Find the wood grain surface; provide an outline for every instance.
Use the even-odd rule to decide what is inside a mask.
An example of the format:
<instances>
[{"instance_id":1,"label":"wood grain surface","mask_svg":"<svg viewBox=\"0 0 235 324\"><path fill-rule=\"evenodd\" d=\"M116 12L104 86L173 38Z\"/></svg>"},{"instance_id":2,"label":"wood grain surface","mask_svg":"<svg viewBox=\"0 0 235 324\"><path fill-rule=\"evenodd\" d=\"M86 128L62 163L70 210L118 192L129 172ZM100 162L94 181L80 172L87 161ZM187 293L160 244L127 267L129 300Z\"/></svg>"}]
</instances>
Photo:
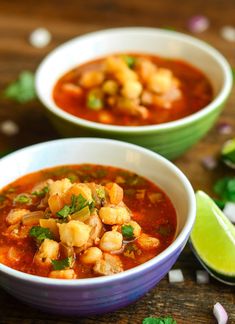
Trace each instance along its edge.
<instances>
[{"instance_id":1,"label":"wood grain surface","mask_svg":"<svg viewBox=\"0 0 235 324\"><path fill-rule=\"evenodd\" d=\"M225 25L235 25L235 0L183 0L179 1L167 0L161 1L155 0L90 0L82 1L70 0L34 1L0 0L0 89L2 90L15 79L22 70L28 70L35 71L39 63L45 55L58 45L71 38L84 33L111 27L126 26L145 26L165 28L171 28L190 34L187 28L187 22L190 17L201 13L210 19L210 26L206 31L195 36L209 43L223 53L233 67L235 65L235 43L226 41L221 37L220 30ZM195 278L195 271L201 268L187 245L174 267L182 269L186 280L179 284L170 284L166 277L153 289L137 302L113 313L85 318L56 316L43 313L19 302L0 288L0 323L40 324L45 323L82 323L86 324L105 323L135 324L142 323L143 318L150 316L163 316L168 314L174 317L178 324L209 324L216 323L212 312L213 304L218 301L224 305L229 314L229 323L235 323L235 292L234 288L222 284L210 278L210 284L198 285ZM215 181L222 176L234 173L220 163L214 171L207 171L202 164L203 157L208 156L218 157L222 144L229 138L235 136L235 95L233 90L228 102L217 123L207 136L180 158L175 161L176 165L184 172L191 182L195 190L201 189L212 195L212 187ZM20 133L14 136L7 136L0 132L0 153L14 150L32 144L60 137L45 116L42 105L36 101L25 104L19 104L0 97L0 123L6 120L13 120L20 126ZM44 27L49 29L52 34L52 41L47 47L40 49L33 48L28 42L29 32L38 27ZM227 135L219 134L218 125L223 122L229 123L232 127L232 133Z\"/></svg>"}]
</instances>

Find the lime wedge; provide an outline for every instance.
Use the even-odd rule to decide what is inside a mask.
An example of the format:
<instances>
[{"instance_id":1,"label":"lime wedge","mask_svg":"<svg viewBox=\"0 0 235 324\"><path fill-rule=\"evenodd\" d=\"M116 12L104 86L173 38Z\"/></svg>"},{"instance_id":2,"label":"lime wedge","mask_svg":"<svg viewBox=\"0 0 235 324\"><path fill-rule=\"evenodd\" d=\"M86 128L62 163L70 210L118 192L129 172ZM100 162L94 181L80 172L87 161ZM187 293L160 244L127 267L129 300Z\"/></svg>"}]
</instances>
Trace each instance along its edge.
<instances>
[{"instance_id":1,"label":"lime wedge","mask_svg":"<svg viewBox=\"0 0 235 324\"><path fill-rule=\"evenodd\" d=\"M227 141L223 146L223 148L221 154L222 158L226 164L227 163L229 166L234 167L235 167L235 139L234 139Z\"/></svg>"},{"instance_id":2,"label":"lime wedge","mask_svg":"<svg viewBox=\"0 0 235 324\"><path fill-rule=\"evenodd\" d=\"M232 278L235 277L235 227L227 218L210 197L202 191L198 191L196 194L197 211L196 220L190 238L194 249L202 261L210 269L220 275Z\"/></svg>"}]
</instances>

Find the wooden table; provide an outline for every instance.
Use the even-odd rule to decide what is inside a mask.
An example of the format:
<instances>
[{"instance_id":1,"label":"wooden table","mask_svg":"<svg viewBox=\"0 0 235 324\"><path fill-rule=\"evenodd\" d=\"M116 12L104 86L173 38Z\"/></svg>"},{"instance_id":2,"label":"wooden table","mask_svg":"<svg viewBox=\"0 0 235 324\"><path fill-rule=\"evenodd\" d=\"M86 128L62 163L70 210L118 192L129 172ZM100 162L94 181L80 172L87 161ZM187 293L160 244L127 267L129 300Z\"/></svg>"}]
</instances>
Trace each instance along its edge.
<instances>
[{"instance_id":1,"label":"wooden table","mask_svg":"<svg viewBox=\"0 0 235 324\"><path fill-rule=\"evenodd\" d=\"M188 33L187 22L190 17L197 14L203 14L210 19L210 27L205 32L195 35L211 44L223 53L233 67L235 64L235 43L229 42L223 39L220 34L221 26L234 24L235 8L234 0L211 0L203 1L186 0L176 1L166 0L162 1L146 0L120 0L54 1L34 1L0 0L0 88L4 89L8 83L14 80L22 70L29 70L34 71L39 63L46 54L56 46L73 37L88 32L109 27L126 26L147 26L164 28L171 27L179 31ZM23 304L0 289L0 323L81 323L87 324L98 323L141 323L144 317L171 315L181 324L216 323L212 313L213 304L218 301L226 307L230 317L229 323L235 323L235 301L234 288L222 284L212 279L209 284L197 285L195 278L195 270L201 268L187 246L174 268L182 268L186 280L179 284L169 284L167 277L162 280L159 285L152 290L137 302L125 308L110 314L83 318L55 316L42 313ZM216 179L225 175L234 174L221 164L214 171L209 171L204 168L201 162L204 156L217 156L224 141L235 135L235 95L233 92L218 122L227 122L231 125L233 130L232 134L226 135L220 134L216 125L204 139L174 163L187 175L195 190L199 188L212 194L212 186ZM6 136L0 132L0 154L39 142L56 138L59 136L44 115L41 104L36 101L22 105L2 98L0 102L0 122L7 120L13 120L20 126L20 133L14 136ZM32 30L41 26L49 29L52 34L52 40L49 46L42 49L33 48L28 42L29 35Z\"/></svg>"}]
</instances>

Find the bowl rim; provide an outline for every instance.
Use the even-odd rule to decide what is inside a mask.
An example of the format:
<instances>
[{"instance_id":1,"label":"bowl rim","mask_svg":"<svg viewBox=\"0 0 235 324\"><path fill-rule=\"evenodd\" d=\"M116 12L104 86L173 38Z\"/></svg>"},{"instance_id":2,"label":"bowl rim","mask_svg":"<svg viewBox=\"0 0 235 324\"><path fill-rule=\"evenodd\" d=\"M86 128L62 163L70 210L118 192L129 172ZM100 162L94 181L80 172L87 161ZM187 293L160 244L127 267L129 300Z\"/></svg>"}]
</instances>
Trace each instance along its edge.
<instances>
[{"instance_id":1,"label":"bowl rim","mask_svg":"<svg viewBox=\"0 0 235 324\"><path fill-rule=\"evenodd\" d=\"M37 95L46 108L47 109L58 117L64 119L68 122L91 130L102 131L103 133L110 132L116 134L133 134L140 135L144 133L150 133L177 128L194 122L202 118L222 104L227 99L232 88L233 81L231 69L229 64L225 57L220 52L210 45L205 42L194 37L180 32L149 27L120 27L116 28L104 29L84 34L71 39L65 42L54 49L44 58L36 70L35 79L35 84ZM206 52L214 58L220 66L224 77L224 83L221 89L215 98L205 107L190 115L180 119L160 124L141 126L123 126L99 123L80 118L64 111L55 104L55 102L48 102L40 91L41 88L44 84L41 74L48 60L59 52L72 45L77 42L95 39L101 37L108 37L123 34L134 34L132 33L142 36L150 34L167 36L177 41L178 40L186 42L197 47L204 52Z\"/></svg>"},{"instance_id":2,"label":"bowl rim","mask_svg":"<svg viewBox=\"0 0 235 324\"><path fill-rule=\"evenodd\" d=\"M0 272L2 272L17 279L29 282L35 284L53 285L71 287L98 286L117 281L140 274L155 266L156 263L161 264L177 251L178 249L182 250L188 239L196 217L196 201L194 191L188 179L180 169L171 162L159 154L137 145L124 142L123 141L99 138L85 138L70 138L53 140L32 145L18 150L0 159L0 166L2 161L6 161L9 159L16 159L18 155L28 151L32 154L36 150L42 151L49 146L55 145L58 143L64 143L64 144L80 142L91 143L103 143L107 142L117 146L132 150L148 157L153 158L159 162L164 164L177 175L185 189L187 195L189 208L188 213L188 217L182 229L174 241L164 250L158 255L142 264L130 269L114 275L90 278L68 279L64 280L38 276L22 272L0 263Z\"/></svg>"}]
</instances>

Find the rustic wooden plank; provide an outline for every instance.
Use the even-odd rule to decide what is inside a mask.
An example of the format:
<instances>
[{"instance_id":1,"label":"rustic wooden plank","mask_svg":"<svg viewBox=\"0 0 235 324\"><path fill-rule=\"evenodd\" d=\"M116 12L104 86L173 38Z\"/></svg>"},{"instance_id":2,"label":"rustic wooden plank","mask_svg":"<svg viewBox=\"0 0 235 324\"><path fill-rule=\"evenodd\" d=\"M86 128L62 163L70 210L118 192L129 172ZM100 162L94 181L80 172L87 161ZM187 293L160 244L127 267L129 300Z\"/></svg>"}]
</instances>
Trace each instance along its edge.
<instances>
[{"instance_id":1,"label":"rustic wooden plank","mask_svg":"<svg viewBox=\"0 0 235 324\"><path fill-rule=\"evenodd\" d=\"M209 17L211 24L209 29L197 37L213 45L225 55L231 65L235 66L234 44L223 40L219 33L221 26L234 24L234 0L200 0L196 1L190 0L173 1L169 0L160 1L148 0L120 0L58 1L54 0L50 1L42 0L37 3L31 0L25 2L1 0L0 5L0 88L4 89L7 84L16 78L21 71L25 69L35 71L39 63L46 54L55 47L70 38L88 32L109 27L130 26L174 27L177 31L188 32L186 25L190 16L201 13ZM183 269L186 282L179 284L169 284L168 279L164 278L157 287L152 290L137 302L125 308L109 314L84 318L59 316L42 313L18 301L0 289L0 324L14 324L18 323L29 324L56 323L60 324L69 323L82 323L87 324L104 323L135 324L141 323L143 318L148 316L173 315L179 324L186 324L215 323L212 312L212 305L219 300L226 308L230 316L230 323L235 323L235 303L234 288L221 284L212 279L209 285L197 285L195 279L195 270L201 268L187 246L174 267ZM219 156L222 144L229 138L235 135L235 95L234 90L218 122L229 122L233 128L233 133L229 135L220 135L216 126L208 133L206 137L180 158L175 161L176 165L187 175L195 190L200 189L204 190L211 194L214 182L220 177L234 173L220 163L215 171L208 171L202 165L202 158L206 155ZM43 108L39 102L34 102L22 105L0 98L0 122L8 119L13 120L20 126L20 133L12 137L7 137L0 133L0 151L9 149L13 150L32 144L60 137L45 116ZM52 33L53 38L51 44L43 49L34 49L28 42L28 36L33 29L41 26L48 28Z\"/></svg>"}]
</instances>

